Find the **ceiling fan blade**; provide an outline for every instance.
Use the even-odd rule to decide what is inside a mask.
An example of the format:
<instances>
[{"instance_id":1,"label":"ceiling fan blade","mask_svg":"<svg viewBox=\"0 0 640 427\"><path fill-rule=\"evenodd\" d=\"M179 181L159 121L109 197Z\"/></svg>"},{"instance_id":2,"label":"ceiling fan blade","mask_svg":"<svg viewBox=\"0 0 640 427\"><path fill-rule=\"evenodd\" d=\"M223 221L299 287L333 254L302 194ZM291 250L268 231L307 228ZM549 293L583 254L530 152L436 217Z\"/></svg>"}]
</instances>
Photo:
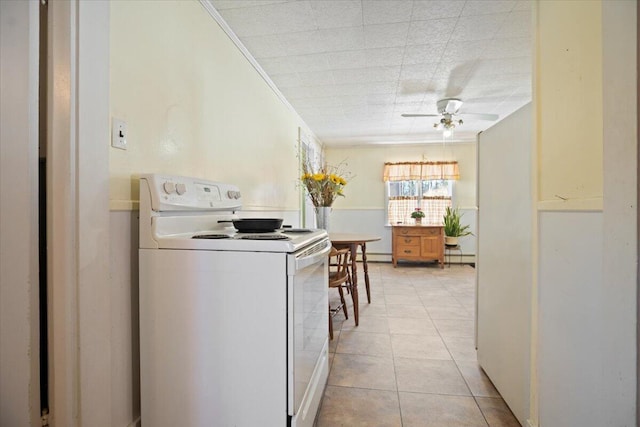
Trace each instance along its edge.
<instances>
[{"instance_id":1,"label":"ceiling fan blade","mask_svg":"<svg viewBox=\"0 0 640 427\"><path fill-rule=\"evenodd\" d=\"M495 114L485 113L468 113L464 112L466 113L459 113L458 115L462 116L466 116L473 117L477 119L494 121L499 119L499 115Z\"/></svg>"},{"instance_id":2,"label":"ceiling fan blade","mask_svg":"<svg viewBox=\"0 0 640 427\"><path fill-rule=\"evenodd\" d=\"M457 98L461 93L468 79L468 77L474 70L475 65L475 61L468 61L458 65L453 68L450 73L446 90L445 91L445 97L450 98Z\"/></svg>"},{"instance_id":3,"label":"ceiling fan blade","mask_svg":"<svg viewBox=\"0 0 640 427\"><path fill-rule=\"evenodd\" d=\"M437 114L401 114L402 117L438 117L441 115Z\"/></svg>"},{"instance_id":4,"label":"ceiling fan blade","mask_svg":"<svg viewBox=\"0 0 640 427\"><path fill-rule=\"evenodd\" d=\"M401 82L400 93L404 95L410 95L430 93L435 93L435 89L430 84L429 80L406 80Z\"/></svg>"}]
</instances>

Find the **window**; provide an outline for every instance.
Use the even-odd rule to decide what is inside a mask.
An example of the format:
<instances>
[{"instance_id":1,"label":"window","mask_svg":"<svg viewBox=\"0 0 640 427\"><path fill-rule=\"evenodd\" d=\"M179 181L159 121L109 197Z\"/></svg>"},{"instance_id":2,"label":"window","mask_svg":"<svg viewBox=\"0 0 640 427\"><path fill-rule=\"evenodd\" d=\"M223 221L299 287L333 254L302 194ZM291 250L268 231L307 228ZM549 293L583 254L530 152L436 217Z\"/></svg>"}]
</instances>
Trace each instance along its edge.
<instances>
[{"instance_id":1,"label":"window","mask_svg":"<svg viewBox=\"0 0 640 427\"><path fill-rule=\"evenodd\" d=\"M414 222L411 218L411 214L418 206L426 214L423 223L432 224L441 224L446 208L452 206L452 199L454 182L459 176L457 162L406 162L404 163L386 163L384 178L387 184L387 216L389 224L409 224Z\"/></svg>"}]
</instances>

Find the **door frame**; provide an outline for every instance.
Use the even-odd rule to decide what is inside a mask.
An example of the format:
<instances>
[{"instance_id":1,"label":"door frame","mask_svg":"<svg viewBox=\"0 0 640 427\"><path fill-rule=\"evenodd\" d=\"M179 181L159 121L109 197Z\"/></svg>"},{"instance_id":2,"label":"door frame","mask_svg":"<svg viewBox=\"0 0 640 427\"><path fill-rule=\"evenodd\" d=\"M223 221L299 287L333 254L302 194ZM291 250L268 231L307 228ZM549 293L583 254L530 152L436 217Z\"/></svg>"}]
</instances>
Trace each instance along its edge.
<instances>
[{"instance_id":1,"label":"door frame","mask_svg":"<svg viewBox=\"0 0 640 427\"><path fill-rule=\"evenodd\" d=\"M110 4L106 0L86 1L73 0L66 2L49 2L49 61L47 120L47 204L48 280L50 425L75 427L80 425L111 426L111 303L109 272L109 224L109 80L109 64Z\"/></svg>"}]
</instances>

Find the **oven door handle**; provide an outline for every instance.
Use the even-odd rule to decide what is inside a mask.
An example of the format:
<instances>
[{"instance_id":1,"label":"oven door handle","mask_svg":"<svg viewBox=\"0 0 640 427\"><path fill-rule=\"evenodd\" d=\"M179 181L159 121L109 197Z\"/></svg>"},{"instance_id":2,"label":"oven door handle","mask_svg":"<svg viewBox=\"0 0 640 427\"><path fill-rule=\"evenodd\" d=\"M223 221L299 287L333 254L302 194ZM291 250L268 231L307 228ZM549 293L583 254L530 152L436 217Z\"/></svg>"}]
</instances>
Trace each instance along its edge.
<instances>
[{"instance_id":1,"label":"oven door handle","mask_svg":"<svg viewBox=\"0 0 640 427\"><path fill-rule=\"evenodd\" d=\"M294 271L289 273L294 273L307 267L323 261L327 256L331 249L332 245L330 240L327 239L322 242L304 251L295 257L294 267Z\"/></svg>"}]
</instances>

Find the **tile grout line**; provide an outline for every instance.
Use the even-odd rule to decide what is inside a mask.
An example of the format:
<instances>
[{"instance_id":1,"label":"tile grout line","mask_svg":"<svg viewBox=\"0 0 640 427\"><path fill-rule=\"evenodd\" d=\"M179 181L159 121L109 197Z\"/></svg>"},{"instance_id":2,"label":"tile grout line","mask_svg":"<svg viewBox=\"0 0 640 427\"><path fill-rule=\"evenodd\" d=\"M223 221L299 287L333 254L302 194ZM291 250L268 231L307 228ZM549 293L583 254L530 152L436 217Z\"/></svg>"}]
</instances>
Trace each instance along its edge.
<instances>
[{"instance_id":1,"label":"tile grout line","mask_svg":"<svg viewBox=\"0 0 640 427\"><path fill-rule=\"evenodd\" d=\"M400 393L399 389L398 378L395 359L395 353L394 353L391 329L388 321L389 317L388 310L386 315L390 346L394 376L394 380L396 387L396 393L398 401L398 406L400 418L400 424L402 427L404 426L404 422L402 414L402 406L400 398ZM385 297L385 307L386 305L386 293L383 288L383 290ZM384 282L383 287L384 289Z\"/></svg>"},{"instance_id":2,"label":"tile grout line","mask_svg":"<svg viewBox=\"0 0 640 427\"><path fill-rule=\"evenodd\" d=\"M465 383L469 392L475 403L487 426L489 426L489 423L473 392L470 387L469 382L465 377L462 372L458 363L458 360L455 359L448 345L444 339L438 327L433 320L427 308L425 307L430 318L434 324L435 327L452 359L457 370ZM448 289L446 290L458 301L456 297L450 293Z\"/></svg>"}]
</instances>

